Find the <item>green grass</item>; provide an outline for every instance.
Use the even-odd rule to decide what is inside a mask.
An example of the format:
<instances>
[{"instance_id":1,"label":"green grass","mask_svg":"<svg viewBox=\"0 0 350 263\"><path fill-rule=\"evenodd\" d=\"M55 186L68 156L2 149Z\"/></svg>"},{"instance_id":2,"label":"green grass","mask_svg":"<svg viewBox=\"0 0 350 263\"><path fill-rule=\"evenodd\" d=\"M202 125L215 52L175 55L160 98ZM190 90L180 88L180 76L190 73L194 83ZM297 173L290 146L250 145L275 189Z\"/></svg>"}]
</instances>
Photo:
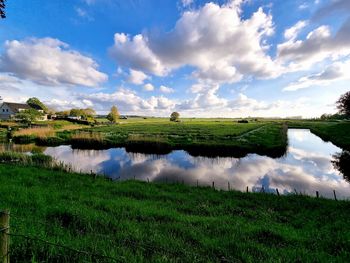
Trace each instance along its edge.
<instances>
[{"instance_id":1,"label":"green grass","mask_svg":"<svg viewBox=\"0 0 350 263\"><path fill-rule=\"evenodd\" d=\"M90 176L47 170L31 167L18 167L0 164L0 191L1 209L10 208L11 216L11 233L36 237L73 248L117 258L119 262L347 262L350 256L350 203L345 201L336 201L299 196L279 197L267 194L248 194L236 192L222 192L207 188L196 188L175 184L150 184L133 181L114 183L101 178L94 179ZM11 237L11 260L15 262L82 262L111 262L51 246L41 242L27 240L21 237Z\"/></svg>"},{"instance_id":2,"label":"green grass","mask_svg":"<svg viewBox=\"0 0 350 263\"><path fill-rule=\"evenodd\" d=\"M322 121L250 119L248 124L237 123L237 119L182 119L179 123L171 122L166 118L130 118L126 120L121 120L115 125L105 125L89 128L82 126L80 130L73 130L75 126L63 121L51 122L52 127L60 128L53 137L41 138L34 136L18 136L14 138L14 142L23 143L35 142L42 145L72 144L76 148L95 148L126 147L129 151L160 153L168 153L172 150L185 150L194 155L242 157L248 153L255 153L277 157L285 153L287 145L286 122L289 128L307 128L323 139L331 142L338 146L350 150L350 122L345 121L337 122ZM84 138L80 138L78 134L84 132ZM92 136L86 136L86 132L90 132ZM72 130L65 130L65 126Z\"/></svg>"},{"instance_id":3,"label":"green grass","mask_svg":"<svg viewBox=\"0 0 350 263\"><path fill-rule=\"evenodd\" d=\"M4 128L0 128L0 142L6 140L8 131L6 131L8 130Z\"/></svg>"},{"instance_id":4,"label":"green grass","mask_svg":"<svg viewBox=\"0 0 350 263\"><path fill-rule=\"evenodd\" d=\"M170 150L177 149L183 149L195 154L211 153L225 155L243 155L249 152L273 154L277 151L277 155L283 153L287 144L286 131L281 123L261 122L252 122L245 124L241 124L234 120L226 119L221 120L209 119L205 120L197 119L185 119L178 123L170 121L166 119L140 119L137 121L132 121L126 120L117 125L92 128L90 131L103 134L106 140L119 145L132 145L149 146L161 144Z\"/></svg>"},{"instance_id":5,"label":"green grass","mask_svg":"<svg viewBox=\"0 0 350 263\"><path fill-rule=\"evenodd\" d=\"M35 142L41 145L71 144L75 148L96 148L125 147L129 150L139 152L146 151L154 153L168 153L172 150L185 150L194 155L219 156L233 156L237 157L246 155L248 153L258 153L273 156L280 156L284 154L287 144L286 130L282 123L262 121L264 122L254 121L247 123L237 123L237 120L229 119L185 119L180 122L171 122L167 119L163 118L132 118L127 120L121 120L117 125L105 125L92 128L88 128L77 130L63 130L56 132L56 136L42 137L33 135L29 136L14 136L13 140L17 143L26 143ZM87 136L87 132L92 134Z\"/></svg>"}]
</instances>

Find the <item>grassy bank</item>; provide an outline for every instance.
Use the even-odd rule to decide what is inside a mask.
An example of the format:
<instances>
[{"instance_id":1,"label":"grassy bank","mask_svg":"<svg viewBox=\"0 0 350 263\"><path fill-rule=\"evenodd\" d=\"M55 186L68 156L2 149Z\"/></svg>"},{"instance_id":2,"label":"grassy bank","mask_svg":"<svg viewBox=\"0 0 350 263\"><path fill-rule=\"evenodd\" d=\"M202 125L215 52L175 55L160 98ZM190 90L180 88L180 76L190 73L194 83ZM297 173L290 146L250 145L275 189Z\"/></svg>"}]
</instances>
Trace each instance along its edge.
<instances>
[{"instance_id":1,"label":"grassy bank","mask_svg":"<svg viewBox=\"0 0 350 263\"><path fill-rule=\"evenodd\" d=\"M70 144L76 148L94 148L125 147L130 151L141 152L164 153L168 153L173 150L179 149L188 151L191 155L222 156L233 156L237 157L246 155L248 153L255 153L264 154L272 156L280 156L284 154L287 144L286 130L282 123L253 121L249 123L239 123L233 120L198 120L186 119L179 123L171 122L167 119L143 119L122 121L116 125L107 125L99 127L82 129L79 131L63 129L55 132L52 128L36 129L29 131L22 130L14 134L14 141L22 143L35 142L42 145L63 144L63 143Z\"/></svg>"},{"instance_id":2,"label":"grassy bank","mask_svg":"<svg viewBox=\"0 0 350 263\"><path fill-rule=\"evenodd\" d=\"M335 121L332 122L328 121L307 121L309 122L301 121L294 121L288 123L289 128L305 128L310 129L310 131L321 138L326 141L330 141L337 146L349 151L350 151L350 121L343 121L339 122Z\"/></svg>"},{"instance_id":3,"label":"grassy bank","mask_svg":"<svg viewBox=\"0 0 350 263\"><path fill-rule=\"evenodd\" d=\"M165 184L150 184L133 181L114 183L101 178L94 179L90 176L66 173L30 167L18 167L1 164L0 169L0 191L1 209L7 208L11 210L11 234L23 234L78 249L115 258L120 262L308 262L346 262L350 255L350 231L349 224L350 202L336 201L297 196L279 197L266 194L248 194L236 192L221 192L208 188L191 188L183 185ZM13 236L11 243L11 259L15 262L92 262L112 262L111 259L88 256L40 242L27 240L23 237Z\"/></svg>"},{"instance_id":4,"label":"grassy bank","mask_svg":"<svg viewBox=\"0 0 350 263\"><path fill-rule=\"evenodd\" d=\"M167 119L157 118L148 119L139 119L121 120L117 125L104 125L92 128L63 122L52 122L46 127L21 130L13 133L14 141L18 143L27 143L34 142L40 145L51 145L70 144L75 148L90 148L88 149L119 147L126 147L127 151L165 154L178 149L187 151L192 155L215 156L227 156L240 157L250 153L254 153L278 157L285 153L287 144L286 122L289 128L308 128L315 134L325 140L345 149L350 150L350 122L342 121L341 122L288 120L249 120L249 123L240 123L232 119L184 119L179 123L171 122Z\"/></svg>"}]
</instances>

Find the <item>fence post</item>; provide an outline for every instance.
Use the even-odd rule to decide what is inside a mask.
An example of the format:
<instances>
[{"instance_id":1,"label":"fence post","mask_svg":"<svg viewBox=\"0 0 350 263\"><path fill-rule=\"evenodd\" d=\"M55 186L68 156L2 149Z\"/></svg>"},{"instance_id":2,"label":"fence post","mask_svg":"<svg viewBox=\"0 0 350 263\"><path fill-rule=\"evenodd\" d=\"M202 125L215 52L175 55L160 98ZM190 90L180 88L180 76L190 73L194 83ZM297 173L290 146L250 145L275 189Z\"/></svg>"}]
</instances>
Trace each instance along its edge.
<instances>
[{"instance_id":1,"label":"fence post","mask_svg":"<svg viewBox=\"0 0 350 263\"><path fill-rule=\"evenodd\" d=\"M215 182L213 180L212 184L212 188L215 189Z\"/></svg>"},{"instance_id":2,"label":"fence post","mask_svg":"<svg viewBox=\"0 0 350 263\"><path fill-rule=\"evenodd\" d=\"M246 190L247 194L249 191L249 187L247 185Z\"/></svg>"},{"instance_id":3,"label":"fence post","mask_svg":"<svg viewBox=\"0 0 350 263\"><path fill-rule=\"evenodd\" d=\"M230 191L230 182L228 182L228 191Z\"/></svg>"},{"instance_id":4,"label":"fence post","mask_svg":"<svg viewBox=\"0 0 350 263\"><path fill-rule=\"evenodd\" d=\"M320 192L316 191L316 198L319 198L319 193Z\"/></svg>"},{"instance_id":5,"label":"fence post","mask_svg":"<svg viewBox=\"0 0 350 263\"><path fill-rule=\"evenodd\" d=\"M335 201L337 201L336 191L334 189L333 192Z\"/></svg>"},{"instance_id":6,"label":"fence post","mask_svg":"<svg viewBox=\"0 0 350 263\"><path fill-rule=\"evenodd\" d=\"M10 214L8 210L6 210L0 212L0 263L8 263L10 262L9 249L10 242L9 235L9 224Z\"/></svg>"},{"instance_id":7,"label":"fence post","mask_svg":"<svg viewBox=\"0 0 350 263\"><path fill-rule=\"evenodd\" d=\"M278 188L276 188L276 192L279 197L280 195Z\"/></svg>"}]
</instances>

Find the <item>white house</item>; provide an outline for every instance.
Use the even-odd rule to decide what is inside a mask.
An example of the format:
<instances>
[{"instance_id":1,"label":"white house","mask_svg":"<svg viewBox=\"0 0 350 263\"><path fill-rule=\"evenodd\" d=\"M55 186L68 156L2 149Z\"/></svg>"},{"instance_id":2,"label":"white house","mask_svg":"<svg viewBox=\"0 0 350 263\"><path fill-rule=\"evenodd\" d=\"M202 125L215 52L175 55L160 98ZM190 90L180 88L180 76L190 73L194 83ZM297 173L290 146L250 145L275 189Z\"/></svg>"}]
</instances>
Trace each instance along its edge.
<instances>
[{"instance_id":1,"label":"white house","mask_svg":"<svg viewBox=\"0 0 350 263\"><path fill-rule=\"evenodd\" d=\"M3 102L1 96L0 98L0 120L6 120L13 119L16 114L22 111L27 110L32 108L27 104L15 103L7 102ZM44 116L39 119L41 120L47 120L47 115L44 115ZM38 111L43 113L43 110L41 109L37 109Z\"/></svg>"}]
</instances>

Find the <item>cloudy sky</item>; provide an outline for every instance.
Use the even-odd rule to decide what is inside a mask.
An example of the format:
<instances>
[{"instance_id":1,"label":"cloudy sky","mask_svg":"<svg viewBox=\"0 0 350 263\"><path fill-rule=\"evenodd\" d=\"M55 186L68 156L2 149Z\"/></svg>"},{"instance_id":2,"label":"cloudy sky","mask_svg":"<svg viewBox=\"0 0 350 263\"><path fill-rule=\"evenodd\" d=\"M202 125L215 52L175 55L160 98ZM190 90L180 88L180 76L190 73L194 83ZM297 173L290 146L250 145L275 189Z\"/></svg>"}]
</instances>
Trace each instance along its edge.
<instances>
[{"instance_id":1,"label":"cloudy sky","mask_svg":"<svg viewBox=\"0 0 350 263\"><path fill-rule=\"evenodd\" d=\"M334 103L341 94L350 89L350 0L219 0L215 1L195 0L41 0L7 1L7 18L0 21L0 95L7 101L23 101L32 96L38 97L57 110L75 107L93 107L100 113L106 113L112 105L117 105L122 114L136 114L158 116L167 116L173 111L179 111L182 116L208 117L281 116L294 116L313 117L336 111Z\"/></svg>"}]
</instances>

